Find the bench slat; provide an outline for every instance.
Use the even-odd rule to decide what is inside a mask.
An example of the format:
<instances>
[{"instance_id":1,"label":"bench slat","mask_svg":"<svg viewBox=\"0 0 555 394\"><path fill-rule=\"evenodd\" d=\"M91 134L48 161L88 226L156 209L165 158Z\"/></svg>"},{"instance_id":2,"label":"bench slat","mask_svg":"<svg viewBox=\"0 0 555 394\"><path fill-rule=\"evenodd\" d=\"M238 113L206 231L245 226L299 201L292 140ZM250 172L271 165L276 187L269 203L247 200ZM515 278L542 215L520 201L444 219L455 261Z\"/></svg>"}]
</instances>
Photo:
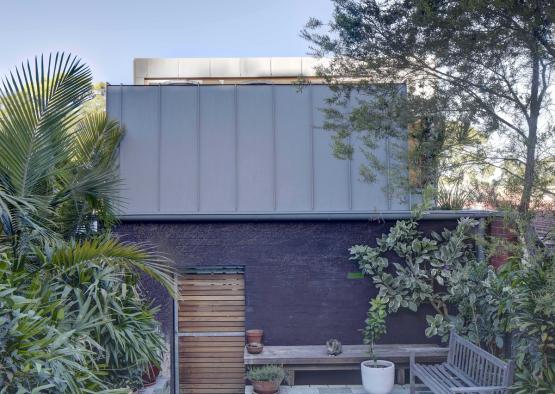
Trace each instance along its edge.
<instances>
[{"instance_id":1,"label":"bench slat","mask_svg":"<svg viewBox=\"0 0 555 394\"><path fill-rule=\"evenodd\" d=\"M413 366L414 372L422 381L425 385L436 393L441 393L439 394L447 393L449 389L443 382L439 381L424 368L424 365L417 364Z\"/></svg>"},{"instance_id":2,"label":"bench slat","mask_svg":"<svg viewBox=\"0 0 555 394\"><path fill-rule=\"evenodd\" d=\"M458 388L462 392L480 392L485 391L499 394L508 392L507 388L512 384L514 366L512 362L506 363L465 339L452 332L450 336L449 351L446 363L430 365L417 364L411 358L411 393L415 393L414 384L414 378L418 377L435 393L440 394L457 392ZM466 389L470 387L477 390Z\"/></svg>"},{"instance_id":3,"label":"bench slat","mask_svg":"<svg viewBox=\"0 0 555 394\"><path fill-rule=\"evenodd\" d=\"M264 364L327 364L355 364L370 359L368 346L364 345L344 345L342 353L336 356L328 356L326 347L322 345L310 345L308 346L265 346L262 353L255 355L249 354L245 351L244 360L245 364L249 365ZM444 347L440 347L433 345L420 344L422 345L377 345L375 350L378 358L388 360L394 362L401 362L408 363L408 359L411 352L416 352L419 360L423 362L439 362L444 361L447 356L448 349Z\"/></svg>"}]
</instances>

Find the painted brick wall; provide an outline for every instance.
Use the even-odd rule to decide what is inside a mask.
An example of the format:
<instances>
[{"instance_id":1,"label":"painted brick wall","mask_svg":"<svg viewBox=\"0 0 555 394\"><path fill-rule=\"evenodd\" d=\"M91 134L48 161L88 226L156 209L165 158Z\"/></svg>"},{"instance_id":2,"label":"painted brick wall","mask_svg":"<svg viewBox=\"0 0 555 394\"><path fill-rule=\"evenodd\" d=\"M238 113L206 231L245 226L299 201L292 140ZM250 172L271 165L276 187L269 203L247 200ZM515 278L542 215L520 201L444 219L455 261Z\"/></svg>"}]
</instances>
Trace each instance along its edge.
<instances>
[{"instance_id":1,"label":"painted brick wall","mask_svg":"<svg viewBox=\"0 0 555 394\"><path fill-rule=\"evenodd\" d=\"M363 326L369 299L377 293L368 279L347 279L347 273L356 271L354 263L348 260L348 247L358 243L371 243L391 226L393 222L343 221L273 222L123 223L116 230L126 240L150 243L175 262L178 268L190 266L245 265L247 327L265 329L264 342L269 345L322 344L328 339L334 337L346 344L362 343L359 329ZM388 323L388 333L383 337L382 343L422 343L431 341L423 334L426 325L424 315L433 312L424 310L417 313L405 311L390 317ZM145 286L156 303L161 306L160 319L168 336L172 335L172 303L162 288L149 280L145 280ZM454 221L424 221L421 226L424 231L437 230L455 225Z\"/></svg>"}]
</instances>

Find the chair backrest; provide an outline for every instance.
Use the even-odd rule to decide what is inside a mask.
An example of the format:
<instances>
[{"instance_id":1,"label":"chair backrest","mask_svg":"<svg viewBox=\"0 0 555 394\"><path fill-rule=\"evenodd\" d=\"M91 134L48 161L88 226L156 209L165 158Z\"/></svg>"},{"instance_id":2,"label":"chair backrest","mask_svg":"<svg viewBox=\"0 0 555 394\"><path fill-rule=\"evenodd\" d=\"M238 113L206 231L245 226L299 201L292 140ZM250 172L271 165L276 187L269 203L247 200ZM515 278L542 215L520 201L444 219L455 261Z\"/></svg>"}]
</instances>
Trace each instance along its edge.
<instances>
[{"instance_id":1,"label":"chair backrest","mask_svg":"<svg viewBox=\"0 0 555 394\"><path fill-rule=\"evenodd\" d=\"M512 361L506 362L494 356L452 331L450 337L448 359L448 363L477 385L480 386L511 386L514 373L514 365Z\"/></svg>"}]
</instances>

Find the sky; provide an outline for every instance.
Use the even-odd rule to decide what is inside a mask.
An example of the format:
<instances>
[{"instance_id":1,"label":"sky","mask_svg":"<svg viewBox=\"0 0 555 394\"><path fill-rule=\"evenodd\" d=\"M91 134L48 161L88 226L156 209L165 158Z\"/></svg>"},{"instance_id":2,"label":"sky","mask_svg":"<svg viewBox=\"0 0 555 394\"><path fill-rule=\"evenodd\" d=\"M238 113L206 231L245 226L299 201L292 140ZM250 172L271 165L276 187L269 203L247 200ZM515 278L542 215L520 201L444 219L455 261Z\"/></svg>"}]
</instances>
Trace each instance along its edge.
<instances>
[{"instance_id":1,"label":"sky","mask_svg":"<svg viewBox=\"0 0 555 394\"><path fill-rule=\"evenodd\" d=\"M332 11L331 0L120 0L0 0L0 6L3 16L0 26L0 77L25 60L44 53L60 51L71 52L79 57L92 68L94 81L105 81L113 84L132 83L132 69L133 57L239 57L272 56L303 56L309 53L309 43L298 35L310 16L329 21Z\"/></svg>"}]
</instances>

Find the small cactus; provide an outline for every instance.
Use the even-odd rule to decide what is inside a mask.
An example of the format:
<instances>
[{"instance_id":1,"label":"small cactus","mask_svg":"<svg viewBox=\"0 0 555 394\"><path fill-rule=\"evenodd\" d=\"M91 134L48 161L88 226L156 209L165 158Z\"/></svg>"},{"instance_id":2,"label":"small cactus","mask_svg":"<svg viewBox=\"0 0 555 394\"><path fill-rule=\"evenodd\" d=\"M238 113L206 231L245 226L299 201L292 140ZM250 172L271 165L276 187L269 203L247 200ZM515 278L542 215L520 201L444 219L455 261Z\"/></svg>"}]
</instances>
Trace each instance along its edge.
<instances>
[{"instance_id":1,"label":"small cactus","mask_svg":"<svg viewBox=\"0 0 555 394\"><path fill-rule=\"evenodd\" d=\"M342 353L342 345L340 341L336 339L329 339L326 343L327 351L329 355L336 356Z\"/></svg>"}]
</instances>

